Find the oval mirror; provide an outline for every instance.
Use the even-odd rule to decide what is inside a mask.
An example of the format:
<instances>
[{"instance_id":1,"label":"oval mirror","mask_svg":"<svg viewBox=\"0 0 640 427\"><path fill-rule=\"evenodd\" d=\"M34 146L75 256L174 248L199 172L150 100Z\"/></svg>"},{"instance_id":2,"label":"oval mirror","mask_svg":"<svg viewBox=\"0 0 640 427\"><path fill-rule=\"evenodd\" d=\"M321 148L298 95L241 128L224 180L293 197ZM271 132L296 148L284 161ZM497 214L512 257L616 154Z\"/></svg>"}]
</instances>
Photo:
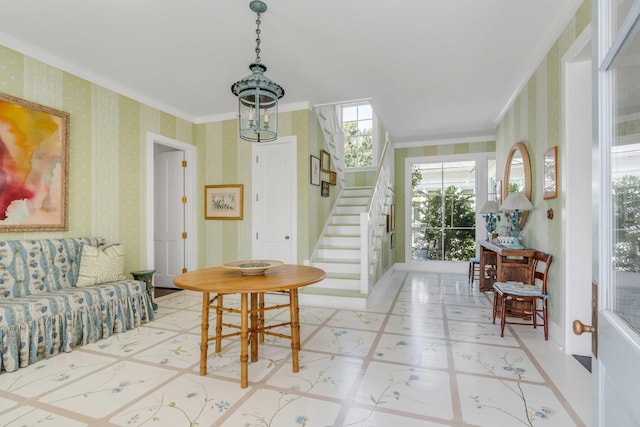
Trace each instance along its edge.
<instances>
[{"instance_id":1,"label":"oval mirror","mask_svg":"<svg viewBox=\"0 0 640 427\"><path fill-rule=\"evenodd\" d=\"M511 192L522 192L531 200L532 187L531 178L531 168L528 150L523 142L518 142L512 146L507 157L505 167L504 177L503 198L503 202ZM524 211L520 223L523 228L529 215L529 211Z\"/></svg>"}]
</instances>

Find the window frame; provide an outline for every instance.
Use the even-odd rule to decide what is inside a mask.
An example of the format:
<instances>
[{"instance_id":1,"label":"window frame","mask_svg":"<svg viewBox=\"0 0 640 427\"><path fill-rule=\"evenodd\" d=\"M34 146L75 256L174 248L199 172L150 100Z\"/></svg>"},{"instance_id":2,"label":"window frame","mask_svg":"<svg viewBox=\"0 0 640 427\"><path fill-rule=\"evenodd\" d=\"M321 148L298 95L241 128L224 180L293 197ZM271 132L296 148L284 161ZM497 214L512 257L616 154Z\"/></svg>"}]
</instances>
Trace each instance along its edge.
<instances>
[{"instance_id":1,"label":"window frame","mask_svg":"<svg viewBox=\"0 0 640 427\"><path fill-rule=\"evenodd\" d=\"M338 104L340 108L340 127L344 132L344 114L343 112L344 108L357 107L364 105L367 105L371 108L372 114L371 118L372 122L371 136L372 140L372 164L368 166L347 166L344 160L344 156L346 141L346 135L343 139L343 144L342 151L343 155L342 162L345 171L356 171L373 170L377 169L379 161L380 145L379 118L376 110L371 100L363 100L359 101L355 101L342 103Z\"/></svg>"}]
</instances>

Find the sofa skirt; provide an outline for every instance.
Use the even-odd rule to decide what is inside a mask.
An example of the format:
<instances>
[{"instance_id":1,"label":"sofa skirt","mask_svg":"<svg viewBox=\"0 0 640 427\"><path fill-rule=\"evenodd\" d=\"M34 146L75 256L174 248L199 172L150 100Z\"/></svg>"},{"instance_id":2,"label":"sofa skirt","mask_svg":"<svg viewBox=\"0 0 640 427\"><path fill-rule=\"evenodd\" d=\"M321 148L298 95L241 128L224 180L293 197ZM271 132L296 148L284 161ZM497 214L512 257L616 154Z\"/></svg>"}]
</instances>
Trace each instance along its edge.
<instances>
[{"instance_id":1,"label":"sofa skirt","mask_svg":"<svg viewBox=\"0 0 640 427\"><path fill-rule=\"evenodd\" d=\"M154 315L151 302L143 282L128 280L82 288L68 288L47 293L12 299L0 299L0 371L11 372L62 352L70 352L74 347L96 342L111 335L133 329L153 319Z\"/></svg>"}]
</instances>

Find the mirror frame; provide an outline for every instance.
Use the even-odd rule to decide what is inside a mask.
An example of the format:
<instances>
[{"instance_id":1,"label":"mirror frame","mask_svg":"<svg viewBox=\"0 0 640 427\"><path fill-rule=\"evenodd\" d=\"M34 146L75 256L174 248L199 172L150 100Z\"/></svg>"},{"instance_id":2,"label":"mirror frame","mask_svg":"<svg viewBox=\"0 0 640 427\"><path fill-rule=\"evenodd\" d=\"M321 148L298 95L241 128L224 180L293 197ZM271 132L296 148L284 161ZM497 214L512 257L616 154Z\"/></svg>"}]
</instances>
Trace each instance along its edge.
<instances>
[{"instance_id":1,"label":"mirror frame","mask_svg":"<svg viewBox=\"0 0 640 427\"><path fill-rule=\"evenodd\" d=\"M519 151L522 157L525 181L525 187L524 192L528 199L531 200L532 190L531 167L529 154L524 142L516 142L511 148L508 154L505 165L502 201L506 200L506 199L509 194L509 181L511 169L511 163L515 154ZM529 211L524 211L520 223L521 227L523 228L529 215Z\"/></svg>"}]
</instances>

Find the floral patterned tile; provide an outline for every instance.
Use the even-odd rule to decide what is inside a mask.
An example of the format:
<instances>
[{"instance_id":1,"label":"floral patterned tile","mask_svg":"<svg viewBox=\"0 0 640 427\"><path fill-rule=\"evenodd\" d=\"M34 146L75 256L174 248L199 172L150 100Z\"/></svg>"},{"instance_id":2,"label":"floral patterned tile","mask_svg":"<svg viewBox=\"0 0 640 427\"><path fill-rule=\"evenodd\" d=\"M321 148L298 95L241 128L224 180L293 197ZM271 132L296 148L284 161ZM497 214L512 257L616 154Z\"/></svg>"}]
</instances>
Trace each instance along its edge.
<instances>
[{"instance_id":1,"label":"floral patterned tile","mask_svg":"<svg viewBox=\"0 0 640 427\"><path fill-rule=\"evenodd\" d=\"M41 397L41 401L58 407L98 418L105 417L125 405L140 398L144 394L176 374L172 371L125 361L107 367L97 372L49 393Z\"/></svg>"},{"instance_id":2,"label":"floral patterned tile","mask_svg":"<svg viewBox=\"0 0 640 427\"><path fill-rule=\"evenodd\" d=\"M77 350L70 353L63 353L49 359L43 360L29 366L8 374L6 373L0 375L0 389L26 397L34 397L72 382L86 375L103 369L117 360L113 358L89 353Z\"/></svg>"},{"instance_id":3,"label":"floral patterned tile","mask_svg":"<svg viewBox=\"0 0 640 427\"><path fill-rule=\"evenodd\" d=\"M77 427L86 426L88 424L75 420L44 410L28 406L21 406L14 410L2 415L2 426L33 426L70 427Z\"/></svg>"},{"instance_id":4,"label":"floral patterned tile","mask_svg":"<svg viewBox=\"0 0 640 427\"><path fill-rule=\"evenodd\" d=\"M200 328L202 317L201 311L188 310L183 309L154 320L147 325L150 327L160 328L186 332L196 327ZM215 313L214 311L210 317L210 325L215 323Z\"/></svg>"},{"instance_id":5,"label":"floral patterned tile","mask_svg":"<svg viewBox=\"0 0 640 427\"><path fill-rule=\"evenodd\" d=\"M414 289L411 291L404 291L399 293L397 300L399 302L426 303L439 304L443 302L444 298L439 291L434 291L436 292L420 289Z\"/></svg>"},{"instance_id":6,"label":"floral patterned tile","mask_svg":"<svg viewBox=\"0 0 640 427\"><path fill-rule=\"evenodd\" d=\"M160 304L158 304L158 308L154 313L154 321L157 321L163 317L167 315L172 314L178 311L178 309L168 308Z\"/></svg>"},{"instance_id":7,"label":"floral patterned tile","mask_svg":"<svg viewBox=\"0 0 640 427\"><path fill-rule=\"evenodd\" d=\"M445 338L444 324L442 319L430 318L415 316L391 315L385 329L386 332L418 336L426 336L436 338Z\"/></svg>"},{"instance_id":8,"label":"floral patterned tile","mask_svg":"<svg viewBox=\"0 0 640 427\"><path fill-rule=\"evenodd\" d=\"M580 424L571 418L565 409L555 396L551 389L545 386L466 375L457 375L464 420L467 423L475 425L488 425L503 426L512 425L558 427L562 427Z\"/></svg>"},{"instance_id":9,"label":"floral patterned tile","mask_svg":"<svg viewBox=\"0 0 640 427\"><path fill-rule=\"evenodd\" d=\"M121 333L115 334L109 337L83 347L88 350L121 356L134 354L140 351L153 346L175 335L175 332L170 332L145 326Z\"/></svg>"},{"instance_id":10,"label":"floral patterned tile","mask_svg":"<svg viewBox=\"0 0 640 427\"><path fill-rule=\"evenodd\" d=\"M376 336L374 332L335 327L320 327L316 333L307 341L303 344L306 350L315 350L334 353L341 355L346 355L363 357L367 355Z\"/></svg>"},{"instance_id":11,"label":"floral patterned tile","mask_svg":"<svg viewBox=\"0 0 640 427\"><path fill-rule=\"evenodd\" d=\"M392 314L405 315L419 316L437 318L443 318L442 306L441 304L409 302L397 301L392 310Z\"/></svg>"},{"instance_id":12,"label":"floral patterned tile","mask_svg":"<svg viewBox=\"0 0 640 427\"><path fill-rule=\"evenodd\" d=\"M295 374L287 364L280 367L272 377L266 382L270 385L288 389L292 391L342 399L346 397L359 374L363 363L362 359L321 354L303 351L299 355L299 372Z\"/></svg>"},{"instance_id":13,"label":"floral patterned tile","mask_svg":"<svg viewBox=\"0 0 640 427\"><path fill-rule=\"evenodd\" d=\"M451 424L443 424L432 422L419 418L410 418L406 416L397 415L371 409L357 408L351 408L346 417L343 425L351 427L375 427L386 426L409 427L439 427L448 426Z\"/></svg>"},{"instance_id":14,"label":"floral patterned tile","mask_svg":"<svg viewBox=\"0 0 640 427\"><path fill-rule=\"evenodd\" d=\"M518 347L519 343L510 333L508 329L505 329L504 337L500 337L500 325L488 323L476 323L472 322L448 320L447 324L450 339L454 341L474 343L497 344L495 345Z\"/></svg>"},{"instance_id":15,"label":"floral patterned tile","mask_svg":"<svg viewBox=\"0 0 640 427\"><path fill-rule=\"evenodd\" d=\"M374 358L386 361L390 361L405 364L410 364L414 366L437 368L446 369L448 365L446 346L446 342L442 340L433 339L422 337L385 334L380 339L379 343L374 352Z\"/></svg>"},{"instance_id":16,"label":"floral patterned tile","mask_svg":"<svg viewBox=\"0 0 640 427\"><path fill-rule=\"evenodd\" d=\"M452 349L455 367L459 371L479 374L490 375L502 378L507 378L519 381L524 380L524 381L545 382L534 365L523 350L516 348L505 348L494 346L469 343L453 343Z\"/></svg>"},{"instance_id":17,"label":"floral patterned tile","mask_svg":"<svg viewBox=\"0 0 640 427\"><path fill-rule=\"evenodd\" d=\"M212 345L209 346L209 353L207 363L207 375L236 379L239 385L240 377L240 345L239 341L223 341L221 352L215 353ZM258 352L258 360L251 363L249 354L248 373L248 380L250 385L253 382L260 381L268 374L272 372L280 366L287 366L291 370L291 349L265 344L260 344ZM199 365L194 367L194 371L199 372Z\"/></svg>"},{"instance_id":18,"label":"floral patterned tile","mask_svg":"<svg viewBox=\"0 0 640 427\"><path fill-rule=\"evenodd\" d=\"M323 323L337 312L335 309L310 306L301 306L299 309L299 321L303 323L318 325ZM285 321L289 319L290 315L288 310L284 310L274 317L276 319L280 321Z\"/></svg>"},{"instance_id":19,"label":"floral patterned tile","mask_svg":"<svg viewBox=\"0 0 640 427\"><path fill-rule=\"evenodd\" d=\"M440 371L387 363L371 362L366 371L356 396L356 402L373 409L377 408L405 412L418 415L436 417L444 421L453 419L450 384L450 377L448 373Z\"/></svg>"},{"instance_id":20,"label":"floral patterned tile","mask_svg":"<svg viewBox=\"0 0 640 427\"><path fill-rule=\"evenodd\" d=\"M18 404L18 402L0 397L0 412L8 409ZM3 387L2 390L6 390Z\"/></svg>"},{"instance_id":21,"label":"floral patterned tile","mask_svg":"<svg viewBox=\"0 0 640 427\"><path fill-rule=\"evenodd\" d=\"M178 294L172 295L164 298L159 305L163 307L183 310L186 309L194 309L199 310L201 306L202 302L202 298L201 294L195 294L181 292Z\"/></svg>"},{"instance_id":22,"label":"floral patterned tile","mask_svg":"<svg viewBox=\"0 0 640 427\"><path fill-rule=\"evenodd\" d=\"M292 393L279 392L265 389L259 389L224 422L224 426L263 427L296 426L307 427L316 427L333 426L341 408L340 404L305 397Z\"/></svg>"},{"instance_id":23,"label":"floral patterned tile","mask_svg":"<svg viewBox=\"0 0 640 427\"><path fill-rule=\"evenodd\" d=\"M473 307L455 306L446 306L446 314L448 319L464 321L487 323L492 323L492 309L488 307L486 308Z\"/></svg>"},{"instance_id":24,"label":"floral patterned tile","mask_svg":"<svg viewBox=\"0 0 640 427\"><path fill-rule=\"evenodd\" d=\"M348 324L350 328L377 331L381 329L386 316L385 314L375 313L370 313L363 311L355 311L339 310L327 323L328 326L340 327Z\"/></svg>"},{"instance_id":25,"label":"floral patterned tile","mask_svg":"<svg viewBox=\"0 0 640 427\"><path fill-rule=\"evenodd\" d=\"M181 375L147 397L137 401L130 407L122 411L109 421L115 424L133 426L139 425L182 426L210 425L226 414L252 388L242 389L237 385L226 381L199 375Z\"/></svg>"},{"instance_id":26,"label":"floral patterned tile","mask_svg":"<svg viewBox=\"0 0 640 427\"><path fill-rule=\"evenodd\" d=\"M185 368L199 363L200 357L200 336L183 333L177 335L172 338L153 347L137 354L133 359L142 360L164 366L170 366L180 368Z\"/></svg>"},{"instance_id":27,"label":"floral patterned tile","mask_svg":"<svg viewBox=\"0 0 640 427\"><path fill-rule=\"evenodd\" d=\"M444 295L444 303L451 305L468 306L486 308L492 308L492 302L484 296L464 295Z\"/></svg>"}]
</instances>

